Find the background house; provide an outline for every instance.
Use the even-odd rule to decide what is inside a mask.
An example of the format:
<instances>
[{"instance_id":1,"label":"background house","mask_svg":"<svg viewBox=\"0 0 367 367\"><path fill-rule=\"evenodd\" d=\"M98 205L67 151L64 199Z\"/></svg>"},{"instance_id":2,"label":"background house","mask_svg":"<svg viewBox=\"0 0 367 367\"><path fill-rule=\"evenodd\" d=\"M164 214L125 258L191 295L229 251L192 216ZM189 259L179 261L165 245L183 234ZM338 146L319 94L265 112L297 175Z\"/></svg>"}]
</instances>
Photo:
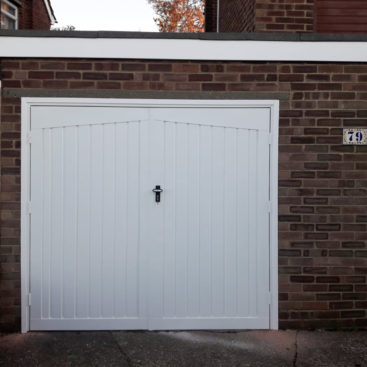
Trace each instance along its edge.
<instances>
[{"instance_id":1,"label":"background house","mask_svg":"<svg viewBox=\"0 0 367 367\"><path fill-rule=\"evenodd\" d=\"M48 30L56 21L50 0L1 0L1 16L0 29L6 29L10 30L23 29Z\"/></svg>"},{"instance_id":2,"label":"background house","mask_svg":"<svg viewBox=\"0 0 367 367\"><path fill-rule=\"evenodd\" d=\"M206 0L206 32L303 32L326 33L367 33L367 3L362 1L336 0L338 1L316 0L303 0L299 1L287 0L284 1L280 0L271 1L263 0Z\"/></svg>"}]
</instances>

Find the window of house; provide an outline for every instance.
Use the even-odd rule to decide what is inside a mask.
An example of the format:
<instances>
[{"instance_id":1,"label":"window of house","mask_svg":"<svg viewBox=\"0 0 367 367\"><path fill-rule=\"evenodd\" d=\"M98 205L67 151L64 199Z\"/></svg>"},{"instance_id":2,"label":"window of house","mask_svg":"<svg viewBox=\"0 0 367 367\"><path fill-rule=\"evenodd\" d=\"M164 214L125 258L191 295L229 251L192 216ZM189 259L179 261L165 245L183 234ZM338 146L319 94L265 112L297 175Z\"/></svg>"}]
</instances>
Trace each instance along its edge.
<instances>
[{"instance_id":1,"label":"window of house","mask_svg":"<svg viewBox=\"0 0 367 367\"><path fill-rule=\"evenodd\" d=\"M1 0L1 4L0 23L0 29L17 29L18 27L18 10L16 6L11 3L7 0Z\"/></svg>"}]
</instances>

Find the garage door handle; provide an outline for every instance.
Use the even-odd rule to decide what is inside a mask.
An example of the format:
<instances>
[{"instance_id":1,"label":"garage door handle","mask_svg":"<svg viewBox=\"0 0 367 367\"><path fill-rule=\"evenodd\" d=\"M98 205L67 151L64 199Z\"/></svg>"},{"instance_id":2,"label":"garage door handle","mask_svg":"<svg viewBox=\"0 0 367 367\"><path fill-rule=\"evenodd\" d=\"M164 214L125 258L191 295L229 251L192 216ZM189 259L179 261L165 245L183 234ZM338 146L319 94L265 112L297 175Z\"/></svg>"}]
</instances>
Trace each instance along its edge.
<instances>
[{"instance_id":1,"label":"garage door handle","mask_svg":"<svg viewBox=\"0 0 367 367\"><path fill-rule=\"evenodd\" d=\"M156 203L159 203L160 202L161 192L162 194L163 190L160 185L156 185L154 189L152 190L155 194L155 199Z\"/></svg>"}]
</instances>

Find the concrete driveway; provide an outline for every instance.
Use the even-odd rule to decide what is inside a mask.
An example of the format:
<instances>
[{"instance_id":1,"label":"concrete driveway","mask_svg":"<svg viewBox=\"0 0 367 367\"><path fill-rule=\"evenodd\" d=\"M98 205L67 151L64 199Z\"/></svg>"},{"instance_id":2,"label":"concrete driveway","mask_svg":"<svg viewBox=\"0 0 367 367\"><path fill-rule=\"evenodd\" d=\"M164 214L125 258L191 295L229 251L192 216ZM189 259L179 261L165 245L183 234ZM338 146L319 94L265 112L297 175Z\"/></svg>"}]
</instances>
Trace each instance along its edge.
<instances>
[{"instance_id":1,"label":"concrete driveway","mask_svg":"<svg viewBox=\"0 0 367 367\"><path fill-rule=\"evenodd\" d=\"M132 366L188 366L196 367L234 366L309 367L323 366L348 367L367 367L367 332L281 331L211 332L198 331L170 332L132 332L34 332L26 334L8 334L0 335L0 367L30 366L79 366L97 367Z\"/></svg>"}]
</instances>

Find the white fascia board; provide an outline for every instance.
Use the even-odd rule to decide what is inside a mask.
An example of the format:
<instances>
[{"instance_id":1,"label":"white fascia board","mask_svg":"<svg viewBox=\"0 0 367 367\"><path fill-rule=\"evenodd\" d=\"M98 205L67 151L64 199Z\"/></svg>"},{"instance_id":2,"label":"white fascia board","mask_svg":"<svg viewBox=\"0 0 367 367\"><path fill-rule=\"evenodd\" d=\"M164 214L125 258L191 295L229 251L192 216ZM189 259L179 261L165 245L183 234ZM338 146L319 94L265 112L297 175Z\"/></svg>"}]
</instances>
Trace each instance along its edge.
<instances>
[{"instance_id":1,"label":"white fascia board","mask_svg":"<svg viewBox=\"0 0 367 367\"><path fill-rule=\"evenodd\" d=\"M289 62L293 61L312 62L367 62L367 42L309 42L267 41L238 40L234 41L220 40L172 39L119 38L114 39L106 38L18 37L12 37L2 36L0 40L0 57L49 58L135 59L184 60L257 61L282 61Z\"/></svg>"}]
</instances>

